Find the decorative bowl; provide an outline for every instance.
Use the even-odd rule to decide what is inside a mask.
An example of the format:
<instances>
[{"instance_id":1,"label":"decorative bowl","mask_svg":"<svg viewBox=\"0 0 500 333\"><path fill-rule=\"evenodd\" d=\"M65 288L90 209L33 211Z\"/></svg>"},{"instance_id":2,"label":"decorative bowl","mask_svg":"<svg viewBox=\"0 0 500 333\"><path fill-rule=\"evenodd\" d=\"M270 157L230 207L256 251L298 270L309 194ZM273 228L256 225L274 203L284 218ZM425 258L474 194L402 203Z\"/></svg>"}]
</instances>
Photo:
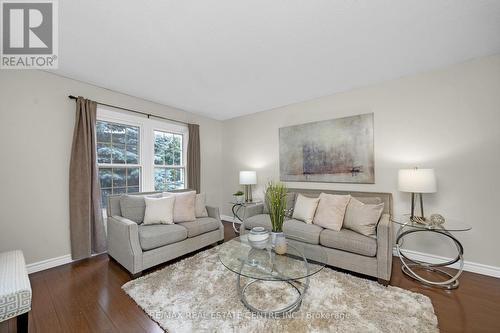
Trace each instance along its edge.
<instances>
[{"instance_id":1,"label":"decorative bowl","mask_svg":"<svg viewBox=\"0 0 500 333\"><path fill-rule=\"evenodd\" d=\"M259 249L265 249L269 241L269 234L267 230L265 228L261 227L255 227L250 230L250 232L248 235L248 241L250 245L254 248Z\"/></svg>"}]
</instances>

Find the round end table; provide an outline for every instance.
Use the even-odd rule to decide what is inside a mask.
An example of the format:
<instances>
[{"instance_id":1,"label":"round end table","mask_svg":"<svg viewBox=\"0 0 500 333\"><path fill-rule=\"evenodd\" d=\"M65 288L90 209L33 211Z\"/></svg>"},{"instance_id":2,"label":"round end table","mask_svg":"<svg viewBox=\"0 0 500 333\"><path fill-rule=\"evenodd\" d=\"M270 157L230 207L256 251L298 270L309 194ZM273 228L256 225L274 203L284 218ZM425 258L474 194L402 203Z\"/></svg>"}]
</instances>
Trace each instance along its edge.
<instances>
[{"instance_id":1,"label":"round end table","mask_svg":"<svg viewBox=\"0 0 500 333\"><path fill-rule=\"evenodd\" d=\"M237 235L238 233L239 235L239 228L237 229L235 225L236 221L243 222L245 219L247 214L246 213L246 208L252 206L258 205L264 203L261 201L252 201L250 202L229 202L232 204L233 224L233 229ZM243 209L243 213L242 215L242 211Z\"/></svg>"},{"instance_id":2,"label":"round end table","mask_svg":"<svg viewBox=\"0 0 500 333\"><path fill-rule=\"evenodd\" d=\"M464 262L463 254L464 250L462 245L452 232L461 232L470 230L472 228L457 221L447 219L445 223L440 225L435 225L424 222L418 222L411 220L409 215L404 215L400 217L392 218L392 222L400 226L396 238L396 249L402 265L402 270L405 275L425 285L451 290L458 288L459 284L458 279L463 270ZM406 237L418 233L434 233L442 235L449 239L456 249L457 253L454 258L443 262L433 263L411 258L404 247L404 242ZM445 277L446 280L431 280L418 273L419 270L424 270L428 272L435 273ZM458 270L455 274L451 274L441 268L455 264L457 262L459 266Z\"/></svg>"}]
</instances>

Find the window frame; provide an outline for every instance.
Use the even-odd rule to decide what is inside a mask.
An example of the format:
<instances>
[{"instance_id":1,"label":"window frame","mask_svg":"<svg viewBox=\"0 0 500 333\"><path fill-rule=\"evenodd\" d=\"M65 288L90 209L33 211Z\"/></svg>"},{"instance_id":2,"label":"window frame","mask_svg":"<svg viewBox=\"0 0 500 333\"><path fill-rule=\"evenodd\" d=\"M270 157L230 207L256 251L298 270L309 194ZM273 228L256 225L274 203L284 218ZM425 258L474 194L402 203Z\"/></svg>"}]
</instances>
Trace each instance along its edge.
<instances>
[{"instance_id":1,"label":"window frame","mask_svg":"<svg viewBox=\"0 0 500 333\"><path fill-rule=\"evenodd\" d=\"M188 188L187 187L187 174L186 169L187 165L186 160L187 156L186 151L187 153L187 136L184 134L187 133L187 126L185 132L183 132L161 129L154 126L152 133L153 137L152 154L153 160L152 158L153 189L155 192L154 185L154 168L175 169L179 169L184 170L184 189ZM156 165L154 162L154 142L155 138L154 133L156 131L171 134L177 135L181 135L182 139L182 148L181 161L181 165ZM179 128L174 129L179 131Z\"/></svg>"},{"instance_id":2,"label":"window frame","mask_svg":"<svg viewBox=\"0 0 500 333\"><path fill-rule=\"evenodd\" d=\"M155 192L154 181L154 131L159 131L182 135L182 166L176 166L184 169L184 188L187 188L187 174L186 170L187 164L187 149L189 137L188 126L166 121L143 117L113 110L109 108L98 106L97 111L97 120L104 121L131 126L139 127L139 164L108 164L98 163L98 167L139 167L141 170L139 189L140 192Z\"/></svg>"}]
</instances>

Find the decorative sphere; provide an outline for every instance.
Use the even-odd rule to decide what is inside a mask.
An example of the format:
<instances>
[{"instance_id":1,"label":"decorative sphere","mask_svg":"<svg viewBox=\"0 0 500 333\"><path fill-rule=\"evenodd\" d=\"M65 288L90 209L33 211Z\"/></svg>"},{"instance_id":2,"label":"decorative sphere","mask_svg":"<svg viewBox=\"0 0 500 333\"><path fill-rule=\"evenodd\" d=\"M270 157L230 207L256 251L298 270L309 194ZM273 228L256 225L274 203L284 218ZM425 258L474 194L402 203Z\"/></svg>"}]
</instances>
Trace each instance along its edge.
<instances>
[{"instance_id":1,"label":"decorative sphere","mask_svg":"<svg viewBox=\"0 0 500 333\"><path fill-rule=\"evenodd\" d=\"M442 215L438 214L433 214L430 216L430 220L433 224L438 225L443 225L441 224L445 223L445 219Z\"/></svg>"}]
</instances>

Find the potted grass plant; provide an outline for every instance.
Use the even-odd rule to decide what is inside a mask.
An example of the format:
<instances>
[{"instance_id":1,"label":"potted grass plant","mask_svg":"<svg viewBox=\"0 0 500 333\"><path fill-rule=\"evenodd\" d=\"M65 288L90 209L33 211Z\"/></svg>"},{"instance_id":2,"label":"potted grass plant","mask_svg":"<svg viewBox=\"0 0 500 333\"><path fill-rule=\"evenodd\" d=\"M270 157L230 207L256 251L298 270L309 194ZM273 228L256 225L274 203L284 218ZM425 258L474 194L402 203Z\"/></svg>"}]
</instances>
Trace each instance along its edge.
<instances>
[{"instance_id":1,"label":"potted grass plant","mask_svg":"<svg viewBox=\"0 0 500 333\"><path fill-rule=\"evenodd\" d=\"M286 208L287 186L280 182L269 182L266 188L265 194L266 202L270 217L272 226L271 239L272 244L278 254L286 253L286 242L283 230L283 224L286 212Z\"/></svg>"}]
</instances>

